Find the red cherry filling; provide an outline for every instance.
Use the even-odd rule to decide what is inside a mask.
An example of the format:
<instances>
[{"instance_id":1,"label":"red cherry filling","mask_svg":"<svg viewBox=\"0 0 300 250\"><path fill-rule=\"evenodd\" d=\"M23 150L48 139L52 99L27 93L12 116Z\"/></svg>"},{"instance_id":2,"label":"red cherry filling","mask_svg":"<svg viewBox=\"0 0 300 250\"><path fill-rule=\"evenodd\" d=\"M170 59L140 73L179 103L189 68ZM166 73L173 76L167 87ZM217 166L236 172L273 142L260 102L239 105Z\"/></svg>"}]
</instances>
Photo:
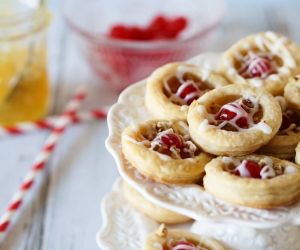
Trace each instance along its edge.
<instances>
[{"instance_id":1,"label":"red cherry filling","mask_svg":"<svg viewBox=\"0 0 300 250\"><path fill-rule=\"evenodd\" d=\"M239 118L236 122L236 123L240 128L244 128L245 129L249 127L248 125L248 121L246 117L243 117Z\"/></svg>"},{"instance_id":2,"label":"red cherry filling","mask_svg":"<svg viewBox=\"0 0 300 250\"><path fill-rule=\"evenodd\" d=\"M241 75L245 77L246 78L253 78L257 77L262 78L266 77L271 74L275 72L275 70L272 65L271 61L268 57L264 56L254 55L250 55L249 59L245 61L246 65L243 71L242 69Z\"/></svg>"},{"instance_id":3,"label":"red cherry filling","mask_svg":"<svg viewBox=\"0 0 300 250\"><path fill-rule=\"evenodd\" d=\"M243 114L242 116L234 121L236 125L240 127L245 129L249 127L248 120L248 114L246 110L240 105L235 103L230 103L226 105L228 105L232 107L238 111L242 111L243 112L238 112ZM237 115L237 113L224 107L216 114L215 119L218 121L232 121Z\"/></svg>"},{"instance_id":4,"label":"red cherry filling","mask_svg":"<svg viewBox=\"0 0 300 250\"><path fill-rule=\"evenodd\" d=\"M149 40L172 39L177 38L181 31L186 28L188 22L187 18L181 16L173 18L169 18L162 15L158 15L145 27L132 26L121 24L119 24L112 26L109 32L109 36L112 38L134 40L142 40L144 41Z\"/></svg>"},{"instance_id":5,"label":"red cherry filling","mask_svg":"<svg viewBox=\"0 0 300 250\"><path fill-rule=\"evenodd\" d=\"M225 120L227 121L231 120L237 115L236 113L224 108L222 108L215 118L217 119L215 120L219 120L223 121Z\"/></svg>"},{"instance_id":6,"label":"red cherry filling","mask_svg":"<svg viewBox=\"0 0 300 250\"><path fill-rule=\"evenodd\" d=\"M184 140L181 136L174 133L168 133L170 134L165 134L160 137L161 144L166 146L169 149L173 146L179 149L183 148L184 144Z\"/></svg>"},{"instance_id":7,"label":"red cherry filling","mask_svg":"<svg viewBox=\"0 0 300 250\"><path fill-rule=\"evenodd\" d=\"M191 158L197 156L201 152L199 148L189 139L188 135L184 136L176 132L171 128L166 127L162 129L160 128L156 128L156 132L148 137L150 142L149 147L155 151L159 152L159 153L167 155L175 159L182 159Z\"/></svg>"},{"instance_id":8,"label":"red cherry filling","mask_svg":"<svg viewBox=\"0 0 300 250\"><path fill-rule=\"evenodd\" d=\"M196 246L193 243L185 241L179 241L171 245L171 249L169 250L196 250Z\"/></svg>"},{"instance_id":9,"label":"red cherry filling","mask_svg":"<svg viewBox=\"0 0 300 250\"><path fill-rule=\"evenodd\" d=\"M261 177L260 173L262 168L259 164L255 162L250 160L246 160L245 164L243 161L236 169L235 168L234 174L238 176L245 177L257 178L261 178Z\"/></svg>"},{"instance_id":10,"label":"red cherry filling","mask_svg":"<svg viewBox=\"0 0 300 250\"><path fill-rule=\"evenodd\" d=\"M184 87L179 87L176 94L185 101L186 104L189 105L195 100L199 98L200 96L200 91L198 87L195 83L192 82L184 85L181 85Z\"/></svg>"}]
</instances>

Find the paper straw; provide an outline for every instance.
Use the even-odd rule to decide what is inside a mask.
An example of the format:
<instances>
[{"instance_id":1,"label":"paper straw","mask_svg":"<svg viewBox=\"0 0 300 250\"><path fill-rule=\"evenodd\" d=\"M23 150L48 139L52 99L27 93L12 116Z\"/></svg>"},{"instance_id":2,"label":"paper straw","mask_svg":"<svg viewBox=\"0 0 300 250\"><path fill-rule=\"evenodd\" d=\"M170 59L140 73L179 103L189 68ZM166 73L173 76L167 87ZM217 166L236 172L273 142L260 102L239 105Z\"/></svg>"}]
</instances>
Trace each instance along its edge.
<instances>
[{"instance_id":1,"label":"paper straw","mask_svg":"<svg viewBox=\"0 0 300 250\"><path fill-rule=\"evenodd\" d=\"M53 116L44 119L32 122L23 122L16 124L12 126L6 126L0 127L0 137L4 137L10 135L22 135L31 132L33 132L41 130L53 129L56 120L59 119L59 116ZM92 110L76 112L73 114L71 114L71 119L72 117L71 123L78 123L92 121L96 120L100 120L106 117L107 110L103 109L94 109Z\"/></svg>"},{"instance_id":2,"label":"paper straw","mask_svg":"<svg viewBox=\"0 0 300 250\"><path fill-rule=\"evenodd\" d=\"M31 168L26 175L19 189L15 194L11 200L5 212L1 217L0 222L0 238L2 241L5 237L14 217L15 216L20 213L22 204L26 196L33 190L33 186L36 179L39 174L42 173L49 158L53 152L59 140L68 124L72 123L72 116L79 107L81 103L85 98L86 94L84 89L80 87L75 93L71 100L67 105L62 115L55 121L53 129L51 133L47 139L40 152L35 159Z\"/></svg>"}]
</instances>

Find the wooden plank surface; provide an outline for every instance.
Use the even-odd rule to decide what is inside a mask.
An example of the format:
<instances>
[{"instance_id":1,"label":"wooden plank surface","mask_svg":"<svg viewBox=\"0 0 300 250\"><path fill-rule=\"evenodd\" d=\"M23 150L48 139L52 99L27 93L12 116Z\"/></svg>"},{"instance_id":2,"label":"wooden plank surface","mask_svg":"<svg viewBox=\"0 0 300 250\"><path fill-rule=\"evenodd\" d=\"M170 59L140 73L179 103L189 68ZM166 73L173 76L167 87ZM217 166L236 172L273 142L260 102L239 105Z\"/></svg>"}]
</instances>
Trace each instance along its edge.
<instances>
[{"instance_id":1,"label":"wooden plank surface","mask_svg":"<svg viewBox=\"0 0 300 250\"><path fill-rule=\"evenodd\" d=\"M66 132L53 157L47 167L48 175L40 180L40 190L33 199L33 203L26 207L25 211L5 242L0 248L0 250L81 250L85 249L96 250L95 235L101 225L100 202L104 194L109 191L117 173L113 159L105 149L104 142L108 132L106 121L74 126ZM95 80L83 62L74 44L72 36L63 24L58 0L50 1L54 14L54 19L50 31L50 70L54 95L53 104L53 113L59 113L76 85L83 84L88 84L90 96L89 101L85 103L84 107L96 107L100 105L111 103L115 98L114 94L105 92L103 87ZM221 51L225 49L236 40L252 32L271 29L283 33L300 42L300 35L298 27L298 12L300 5L299 1L289 1L287 5L284 1L264 1L238 1L230 0L228 4L228 10L222 23L217 31L214 42L210 45L209 50L216 51ZM1 168L0 177L0 211L3 211L9 199L20 183L24 174L47 136L46 132L14 138L6 138L0 140L0 164Z\"/></svg>"}]
</instances>

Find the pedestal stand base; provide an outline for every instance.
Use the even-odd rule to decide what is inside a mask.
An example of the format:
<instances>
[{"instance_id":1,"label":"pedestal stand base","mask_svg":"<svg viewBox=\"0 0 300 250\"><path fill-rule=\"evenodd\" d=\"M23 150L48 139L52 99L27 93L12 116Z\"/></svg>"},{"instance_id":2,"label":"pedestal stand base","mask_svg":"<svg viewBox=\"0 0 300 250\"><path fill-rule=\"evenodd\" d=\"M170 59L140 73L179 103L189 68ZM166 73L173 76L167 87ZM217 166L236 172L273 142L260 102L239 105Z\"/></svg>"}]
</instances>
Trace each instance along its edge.
<instances>
[{"instance_id":1,"label":"pedestal stand base","mask_svg":"<svg viewBox=\"0 0 300 250\"><path fill-rule=\"evenodd\" d=\"M226 224L210 222L195 222L191 229L192 232L208 236L213 237L218 240L230 249L235 250L300 250L300 226L292 226L286 225L268 229L259 229L237 225L230 224Z\"/></svg>"}]
</instances>

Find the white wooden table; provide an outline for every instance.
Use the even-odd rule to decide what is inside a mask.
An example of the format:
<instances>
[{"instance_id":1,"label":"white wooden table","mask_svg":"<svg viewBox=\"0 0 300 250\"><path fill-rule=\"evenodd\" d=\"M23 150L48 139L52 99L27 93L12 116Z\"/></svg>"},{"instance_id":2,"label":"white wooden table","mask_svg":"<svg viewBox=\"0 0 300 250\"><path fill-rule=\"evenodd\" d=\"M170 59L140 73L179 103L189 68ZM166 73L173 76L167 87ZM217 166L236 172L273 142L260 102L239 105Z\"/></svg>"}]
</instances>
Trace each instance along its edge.
<instances>
[{"instance_id":1,"label":"white wooden table","mask_svg":"<svg viewBox=\"0 0 300 250\"><path fill-rule=\"evenodd\" d=\"M95 235L101 225L100 202L104 194L111 189L112 184L117 175L116 167L112 158L105 149L104 142L108 132L106 122L102 121L74 126L67 131L47 167L48 174L44 178L40 179L39 190L33 199L33 203L27 206L19 221L12 229L8 238L0 248L0 250L96 250ZM72 37L62 21L59 0L52 0L50 4L54 13L54 19L50 29L49 43L50 47L49 59L53 91L53 113L60 112L74 88L73 85L86 84L89 88L90 96L84 107L98 107L102 105L111 104L116 98L114 94L109 92L94 79L84 64L72 41ZM300 39L299 24L298 18L300 5L300 1L291 1L287 4L282 1L266 1L263 5L258 1L239 1L231 0L224 20L217 31L215 42L209 46L211 51L221 51L228 47L234 41L252 32L271 29L286 34L299 43ZM47 136L47 132L40 132L24 136L1 138L0 143L0 211L4 210L7 203L18 186L36 154Z\"/></svg>"}]
</instances>

